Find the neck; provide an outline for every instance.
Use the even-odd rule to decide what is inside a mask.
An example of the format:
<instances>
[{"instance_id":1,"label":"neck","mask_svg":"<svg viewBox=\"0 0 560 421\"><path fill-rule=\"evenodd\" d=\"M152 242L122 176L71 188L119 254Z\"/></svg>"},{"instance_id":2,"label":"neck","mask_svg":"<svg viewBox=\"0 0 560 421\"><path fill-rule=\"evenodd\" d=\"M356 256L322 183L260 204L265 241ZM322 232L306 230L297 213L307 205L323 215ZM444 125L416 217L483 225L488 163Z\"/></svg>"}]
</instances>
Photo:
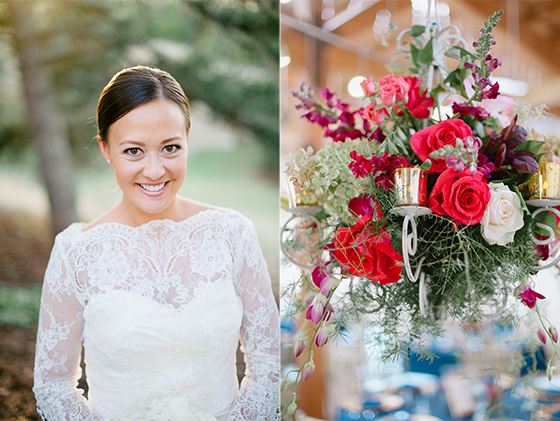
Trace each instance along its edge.
<instances>
[{"instance_id":1,"label":"neck","mask_svg":"<svg viewBox=\"0 0 560 421\"><path fill-rule=\"evenodd\" d=\"M157 213L150 213L140 209L130 202L125 198L122 199L121 203L117 206L118 218L121 222L134 227L139 226L154 220L168 219L178 221L179 219L179 200L175 197L171 203L162 211Z\"/></svg>"}]
</instances>

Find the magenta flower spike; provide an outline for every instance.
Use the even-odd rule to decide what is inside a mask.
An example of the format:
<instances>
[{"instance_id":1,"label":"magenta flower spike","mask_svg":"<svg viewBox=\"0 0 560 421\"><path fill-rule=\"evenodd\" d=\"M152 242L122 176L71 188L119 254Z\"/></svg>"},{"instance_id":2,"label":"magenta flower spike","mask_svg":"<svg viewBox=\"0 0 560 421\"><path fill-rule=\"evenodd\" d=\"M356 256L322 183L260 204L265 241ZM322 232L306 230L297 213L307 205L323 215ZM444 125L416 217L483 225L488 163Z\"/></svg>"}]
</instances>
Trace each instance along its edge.
<instances>
[{"instance_id":1,"label":"magenta flower spike","mask_svg":"<svg viewBox=\"0 0 560 421\"><path fill-rule=\"evenodd\" d=\"M545 332L542 328L539 328L537 332L538 339L544 344L546 344L547 340L547 336Z\"/></svg>"},{"instance_id":2,"label":"magenta flower spike","mask_svg":"<svg viewBox=\"0 0 560 421\"><path fill-rule=\"evenodd\" d=\"M558 342L558 330L555 328L557 327L550 326L548 330L551 336L553 342L556 343Z\"/></svg>"},{"instance_id":3,"label":"magenta flower spike","mask_svg":"<svg viewBox=\"0 0 560 421\"><path fill-rule=\"evenodd\" d=\"M536 303L536 299L545 299L545 296L542 295L531 289L530 285L526 285L523 290L523 292L519 294L519 296L522 300L529 308L533 308L534 307Z\"/></svg>"},{"instance_id":4,"label":"magenta flower spike","mask_svg":"<svg viewBox=\"0 0 560 421\"><path fill-rule=\"evenodd\" d=\"M302 376L304 381L308 379L312 374L314 372L315 366L312 360L305 364L305 365L302 372Z\"/></svg>"},{"instance_id":5,"label":"magenta flower spike","mask_svg":"<svg viewBox=\"0 0 560 421\"><path fill-rule=\"evenodd\" d=\"M301 332L298 332L294 337L294 356L297 357L302 354L309 340L310 339Z\"/></svg>"},{"instance_id":6,"label":"magenta flower spike","mask_svg":"<svg viewBox=\"0 0 560 421\"><path fill-rule=\"evenodd\" d=\"M327 299L326 295L321 294L317 294L313 300L307 311L306 316L307 319L312 321L314 324L318 324L321 320L323 316L325 310L325 306Z\"/></svg>"},{"instance_id":7,"label":"magenta flower spike","mask_svg":"<svg viewBox=\"0 0 560 421\"><path fill-rule=\"evenodd\" d=\"M323 346L327 343L329 338L335 331L335 330L334 326L330 325L323 325L317 332L316 339L315 337L315 342L318 347L322 347Z\"/></svg>"}]
</instances>

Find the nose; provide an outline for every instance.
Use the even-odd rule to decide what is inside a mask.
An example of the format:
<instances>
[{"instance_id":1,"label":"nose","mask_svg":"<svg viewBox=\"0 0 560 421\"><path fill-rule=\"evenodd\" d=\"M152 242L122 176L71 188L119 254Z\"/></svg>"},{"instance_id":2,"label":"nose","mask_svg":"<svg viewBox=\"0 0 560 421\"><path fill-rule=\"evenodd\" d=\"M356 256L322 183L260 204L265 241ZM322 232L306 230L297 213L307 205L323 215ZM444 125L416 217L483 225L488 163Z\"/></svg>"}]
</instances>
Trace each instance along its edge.
<instances>
[{"instance_id":1,"label":"nose","mask_svg":"<svg viewBox=\"0 0 560 421\"><path fill-rule=\"evenodd\" d=\"M156 181L162 177L165 173L165 168L159 156L151 156L149 155L145 161L145 165L143 169L143 175L151 180Z\"/></svg>"}]
</instances>

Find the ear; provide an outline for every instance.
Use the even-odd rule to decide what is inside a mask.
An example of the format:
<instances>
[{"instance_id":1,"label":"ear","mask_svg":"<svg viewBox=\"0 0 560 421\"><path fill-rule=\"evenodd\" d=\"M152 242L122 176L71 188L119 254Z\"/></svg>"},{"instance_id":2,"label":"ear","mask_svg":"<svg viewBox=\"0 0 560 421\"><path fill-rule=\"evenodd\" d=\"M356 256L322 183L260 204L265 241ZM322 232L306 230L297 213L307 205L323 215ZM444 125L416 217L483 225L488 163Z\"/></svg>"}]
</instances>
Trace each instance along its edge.
<instances>
[{"instance_id":1,"label":"ear","mask_svg":"<svg viewBox=\"0 0 560 421\"><path fill-rule=\"evenodd\" d=\"M101 140L102 139L98 136L97 135L97 139L100 150L105 160L110 160L109 148L107 144Z\"/></svg>"}]
</instances>

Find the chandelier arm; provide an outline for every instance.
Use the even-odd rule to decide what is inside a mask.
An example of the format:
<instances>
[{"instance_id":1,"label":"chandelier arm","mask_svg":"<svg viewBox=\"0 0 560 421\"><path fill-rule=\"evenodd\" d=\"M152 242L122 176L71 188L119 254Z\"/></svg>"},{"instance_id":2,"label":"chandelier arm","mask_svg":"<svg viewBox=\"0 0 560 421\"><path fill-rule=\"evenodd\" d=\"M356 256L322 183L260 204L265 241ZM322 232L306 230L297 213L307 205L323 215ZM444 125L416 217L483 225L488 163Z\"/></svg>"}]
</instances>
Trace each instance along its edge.
<instances>
[{"instance_id":1,"label":"chandelier arm","mask_svg":"<svg viewBox=\"0 0 560 421\"><path fill-rule=\"evenodd\" d=\"M555 231L548 225L537 222L536 226L548 232L548 237L543 240L538 240L535 235L531 232L531 238L534 243L538 245L547 245L551 243L556 239L556 235ZM546 212L550 212L560 218L560 210L553 207L547 206L537 208L531 215L533 220L539 213ZM560 252L552 261L542 266L538 265L532 267L531 269L538 271L547 269L553 267L560 262Z\"/></svg>"},{"instance_id":2,"label":"chandelier arm","mask_svg":"<svg viewBox=\"0 0 560 421\"><path fill-rule=\"evenodd\" d=\"M417 229L414 215L406 214L403 222L402 233L402 253L403 261L406 273L410 281L414 283L418 280L418 275L412 273L412 269L410 263L409 256L413 256L415 254L417 246ZM410 235L408 232L408 226L410 222L412 228L412 232Z\"/></svg>"},{"instance_id":3,"label":"chandelier arm","mask_svg":"<svg viewBox=\"0 0 560 421\"><path fill-rule=\"evenodd\" d=\"M427 281L426 280L426 274L422 271L420 275L419 290L419 309L420 313L422 316L426 316L426 309L428 306L428 304L426 286ZM428 279L429 281L429 276Z\"/></svg>"}]
</instances>

